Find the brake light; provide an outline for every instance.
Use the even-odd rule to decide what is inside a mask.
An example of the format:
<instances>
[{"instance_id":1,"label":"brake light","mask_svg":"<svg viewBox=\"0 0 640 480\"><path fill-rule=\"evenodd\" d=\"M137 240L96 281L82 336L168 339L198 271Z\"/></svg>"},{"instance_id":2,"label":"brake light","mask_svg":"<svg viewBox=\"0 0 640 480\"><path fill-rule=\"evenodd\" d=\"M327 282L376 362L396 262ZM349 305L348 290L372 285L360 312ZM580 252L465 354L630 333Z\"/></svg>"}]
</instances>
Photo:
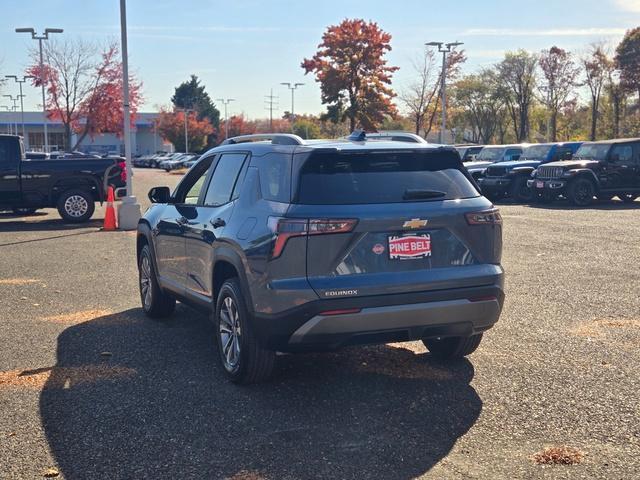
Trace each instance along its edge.
<instances>
[{"instance_id":1,"label":"brake light","mask_svg":"<svg viewBox=\"0 0 640 480\"><path fill-rule=\"evenodd\" d=\"M118 162L118 165L121 170L120 177L122 181L126 183L127 179L127 175L126 162L124 161L120 161L122 162Z\"/></svg>"},{"instance_id":2,"label":"brake light","mask_svg":"<svg viewBox=\"0 0 640 480\"><path fill-rule=\"evenodd\" d=\"M502 224L502 218L500 213L498 209L493 209L477 212L473 212L465 214L468 225L498 225Z\"/></svg>"},{"instance_id":3,"label":"brake light","mask_svg":"<svg viewBox=\"0 0 640 480\"><path fill-rule=\"evenodd\" d=\"M293 237L301 236L327 234L351 232L357 223L356 219L300 219L273 217L269 217L268 222L268 226L276 236L271 258L277 258L281 255L288 240Z\"/></svg>"}]
</instances>

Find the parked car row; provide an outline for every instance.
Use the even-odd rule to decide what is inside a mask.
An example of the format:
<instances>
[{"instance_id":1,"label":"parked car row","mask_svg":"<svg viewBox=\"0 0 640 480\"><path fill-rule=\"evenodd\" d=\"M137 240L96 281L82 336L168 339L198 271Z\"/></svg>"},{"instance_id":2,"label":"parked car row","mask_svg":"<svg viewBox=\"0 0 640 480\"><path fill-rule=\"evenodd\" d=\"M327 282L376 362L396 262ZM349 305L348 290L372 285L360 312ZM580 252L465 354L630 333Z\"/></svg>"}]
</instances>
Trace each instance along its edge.
<instances>
[{"instance_id":1,"label":"parked car row","mask_svg":"<svg viewBox=\"0 0 640 480\"><path fill-rule=\"evenodd\" d=\"M479 185L484 196L494 201L508 197L519 202L549 202L563 197L578 206L588 206L595 198L606 201L616 197L630 203L640 196L640 139L615 139L596 142L567 142L536 144L483 146L473 161L463 163ZM459 151L462 159L464 152Z\"/></svg>"},{"instance_id":2,"label":"parked car row","mask_svg":"<svg viewBox=\"0 0 640 480\"><path fill-rule=\"evenodd\" d=\"M156 154L146 155L133 159L133 166L145 168L161 168L167 171L169 171L181 168L190 168L199 157L198 155L189 153L174 152L176 153L161 152Z\"/></svg>"}]
</instances>

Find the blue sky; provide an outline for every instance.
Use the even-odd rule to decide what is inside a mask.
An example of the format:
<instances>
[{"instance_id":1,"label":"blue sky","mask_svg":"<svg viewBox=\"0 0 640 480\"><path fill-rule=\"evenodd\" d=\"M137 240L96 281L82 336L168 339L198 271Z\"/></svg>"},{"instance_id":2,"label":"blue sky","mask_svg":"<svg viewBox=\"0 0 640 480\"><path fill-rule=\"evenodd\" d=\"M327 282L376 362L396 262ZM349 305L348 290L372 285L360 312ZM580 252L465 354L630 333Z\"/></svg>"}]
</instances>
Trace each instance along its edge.
<instances>
[{"instance_id":1,"label":"blue sky","mask_svg":"<svg viewBox=\"0 0 640 480\"><path fill-rule=\"evenodd\" d=\"M322 110L319 89L311 76L304 76L299 62L313 54L326 26L348 18L359 17L376 21L393 36L389 63L400 67L394 78L394 87L399 90L412 80L411 60L419 55L425 41L464 41L468 59L463 71L470 72L497 62L505 50L522 48L535 51L555 45L580 53L592 42L603 41L613 46L620 40L626 29L640 25L640 0L604 0L470 1L436 2L428 0L385 1L323 0L315 2L276 0L262 2L253 0L128 0L130 67L144 83L145 111L153 110L156 105L168 104L174 87L194 72L201 78L212 98L231 97L237 100L230 105L230 114L243 112L251 117L267 117L263 99L272 87L280 98L280 112L291 108L288 90L278 84L285 81L306 82L296 93L296 113L317 113ZM0 0L3 14L0 23L0 74L16 74L24 70L28 48L35 44L27 35L14 33L14 28L33 26L39 31L47 27L65 28L64 36L78 37L97 42L119 38L119 0ZM38 92L29 87L26 91L26 108L35 109L38 102ZM1 93L14 93L15 86L7 83Z\"/></svg>"}]
</instances>

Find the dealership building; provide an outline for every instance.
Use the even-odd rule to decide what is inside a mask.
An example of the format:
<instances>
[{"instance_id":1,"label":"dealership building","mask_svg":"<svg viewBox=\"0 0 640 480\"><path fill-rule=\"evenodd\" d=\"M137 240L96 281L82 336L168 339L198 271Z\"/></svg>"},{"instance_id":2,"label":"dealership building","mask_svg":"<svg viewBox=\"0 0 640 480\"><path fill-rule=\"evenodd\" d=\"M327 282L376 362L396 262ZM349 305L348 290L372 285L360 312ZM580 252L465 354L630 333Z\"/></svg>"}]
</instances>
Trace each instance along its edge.
<instances>
[{"instance_id":1,"label":"dealership building","mask_svg":"<svg viewBox=\"0 0 640 480\"><path fill-rule=\"evenodd\" d=\"M157 113L144 113L140 112L136 115L134 127L132 131L132 155L142 155L156 152L162 150L171 150L172 146L164 141L157 133L154 122L158 115ZM104 133L92 137L88 135L83 139L77 150L87 153L105 154L110 153L124 154L124 145L123 138L114 133ZM44 151L44 114L40 112L24 112L24 141L27 151ZM50 151L64 150L70 147L66 145L63 123L57 120L47 120L47 126ZM20 112L5 112L0 112L0 133L16 133L16 128L19 135L22 135L22 117ZM73 141L75 145L75 134Z\"/></svg>"}]
</instances>

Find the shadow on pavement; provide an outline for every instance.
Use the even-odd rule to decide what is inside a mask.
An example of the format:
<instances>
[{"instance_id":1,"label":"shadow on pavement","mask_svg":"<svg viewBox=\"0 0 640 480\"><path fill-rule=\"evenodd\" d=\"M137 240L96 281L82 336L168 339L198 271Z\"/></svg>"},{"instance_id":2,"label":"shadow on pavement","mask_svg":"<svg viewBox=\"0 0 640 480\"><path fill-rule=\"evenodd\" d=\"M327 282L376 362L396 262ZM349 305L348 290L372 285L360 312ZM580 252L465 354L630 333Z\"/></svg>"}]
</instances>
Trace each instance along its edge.
<instances>
[{"instance_id":1,"label":"shadow on pavement","mask_svg":"<svg viewBox=\"0 0 640 480\"><path fill-rule=\"evenodd\" d=\"M250 478L254 479L311 478L412 478L427 471L450 451L457 439L469 430L481 412L482 402L470 384L475 371L466 359L446 366L434 362L427 353L417 354L398 345L348 349L336 353L279 357L278 373L271 383L244 387L230 384L224 378L212 343L213 330L204 317L180 305L173 320L164 323L147 320L137 308L68 327L58 338L57 372L83 372L83 376L51 376L42 392L40 402L41 414L48 442L62 474L68 479L101 478Z\"/></svg>"},{"instance_id":2,"label":"shadow on pavement","mask_svg":"<svg viewBox=\"0 0 640 480\"><path fill-rule=\"evenodd\" d=\"M620 201L594 201L591 205L584 207L575 206L564 200L559 200L549 203L537 203L521 204L521 205L536 209L549 210L564 210L568 211L575 210L598 210L607 211L630 210L635 210L640 209L640 202L636 201L631 203L627 203ZM495 202L499 206L503 204L519 204L516 202L511 202L507 200Z\"/></svg>"},{"instance_id":3,"label":"shadow on pavement","mask_svg":"<svg viewBox=\"0 0 640 480\"><path fill-rule=\"evenodd\" d=\"M91 228L99 228L103 226L103 219L93 219L83 223L67 223L60 218L56 218L44 220L37 220L32 217L13 217L0 215L0 220L4 218L17 218L16 220L0 221L0 232L27 232L50 231L64 231L77 230Z\"/></svg>"}]
</instances>

